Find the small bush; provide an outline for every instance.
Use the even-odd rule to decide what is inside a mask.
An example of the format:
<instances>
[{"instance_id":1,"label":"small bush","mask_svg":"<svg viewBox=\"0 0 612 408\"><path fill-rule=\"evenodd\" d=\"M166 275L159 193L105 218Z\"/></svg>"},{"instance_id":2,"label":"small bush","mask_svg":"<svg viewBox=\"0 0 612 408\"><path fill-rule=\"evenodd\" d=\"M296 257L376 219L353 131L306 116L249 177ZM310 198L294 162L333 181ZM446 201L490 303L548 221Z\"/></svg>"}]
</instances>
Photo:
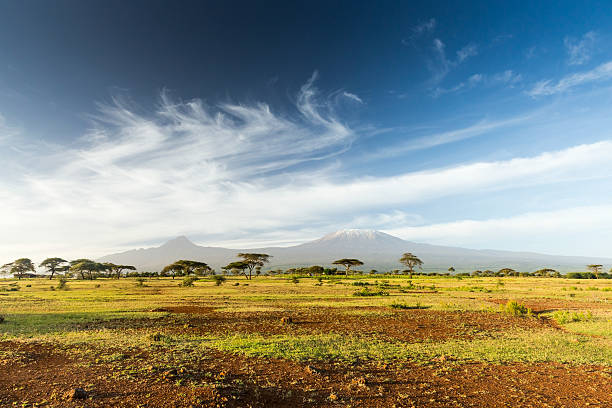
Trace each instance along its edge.
<instances>
[{"instance_id":1,"label":"small bush","mask_svg":"<svg viewBox=\"0 0 612 408\"><path fill-rule=\"evenodd\" d=\"M370 284L366 282L356 281L351 284L354 286L366 286L370 285Z\"/></svg>"},{"instance_id":2,"label":"small bush","mask_svg":"<svg viewBox=\"0 0 612 408\"><path fill-rule=\"evenodd\" d=\"M192 276L188 276L184 278L181 284L182 287L192 287L194 286L194 282L197 281L197 278Z\"/></svg>"},{"instance_id":3,"label":"small bush","mask_svg":"<svg viewBox=\"0 0 612 408\"><path fill-rule=\"evenodd\" d=\"M226 281L226 277L221 275L213 275L213 279L215 283L216 286L220 286L222 284Z\"/></svg>"},{"instance_id":4,"label":"small bush","mask_svg":"<svg viewBox=\"0 0 612 408\"><path fill-rule=\"evenodd\" d=\"M145 287L146 285L145 286L146 279L142 278L137 278L136 281L136 286L141 287Z\"/></svg>"},{"instance_id":5,"label":"small bush","mask_svg":"<svg viewBox=\"0 0 612 408\"><path fill-rule=\"evenodd\" d=\"M526 307L525 305L513 300L507 302L505 306L502 307L502 310L506 313L515 316L533 316L533 313L531 309Z\"/></svg>"},{"instance_id":6,"label":"small bush","mask_svg":"<svg viewBox=\"0 0 612 408\"><path fill-rule=\"evenodd\" d=\"M410 305L399 303L392 303L390 306L395 309L408 310L414 310L427 309L431 307L429 306L423 306L418 303L418 301L416 305Z\"/></svg>"},{"instance_id":7,"label":"small bush","mask_svg":"<svg viewBox=\"0 0 612 408\"><path fill-rule=\"evenodd\" d=\"M5 320L4 316L0 315L0 324L2 324Z\"/></svg>"},{"instance_id":8,"label":"small bush","mask_svg":"<svg viewBox=\"0 0 612 408\"><path fill-rule=\"evenodd\" d=\"M157 342L166 342L168 343L172 341L172 338L169 336L159 332L149 335L149 339L152 341Z\"/></svg>"},{"instance_id":9,"label":"small bush","mask_svg":"<svg viewBox=\"0 0 612 408\"><path fill-rule=\"evenodd\" d=\"M236 282L232 285L234 286L238 286L241 284L238 282Z\"/></svg>"},{"instance_id":10,"label":"small bush","mask_svg":"<svg viewBox=\"0 0 612 408\"><path fill-rule=\"evenodd\" d=\"M299 282L299 279L297 277L293 276L291 279L291 283L296 284L300 283Z\"/></svg>"},{"instance_id":11,"label":"small bush","mask_svg":"<svg viewBox=\"0 0 612 408\"><path fill-rule=\"evenodd\" d=\"M68 289L67 284L68 279L64 277L60 277L56 288L59 290L66 290Z\"/></svg>"},{"instance_id":12,"label":"small bush","mask_svg":"<svg viewBox=\"0 0 612 408\"><path fill-rule=\"evenodd\" d=\"M26 287L28 287L28 288L33 286L31 284L27 284Z\"/></svg>"},{"instance_id":13,"label":"small bush","mask_svg":"<svg viewBox=\"0 0 612 408\"><path fill-rule=\"evenodd\" d=\"M560 324L564 324L574 322L584 321L588 321L592 319L592 314L590 311L585 313L581 312L559 311L555 311L552 316L555 321Z\"/></svg>"},{"instance_id":14,"label":"small bush","mask_svg":"<svg viewBox=\"0 0 612 408\"><path fill-rule=\"evenodd\" d=\"M381 289L374 290L370 290L368 287L365 287L360 290L353 293L353 296L363 297L376 296L387 296L390 294L389 293Z\"/></svg>"}]
</instances>

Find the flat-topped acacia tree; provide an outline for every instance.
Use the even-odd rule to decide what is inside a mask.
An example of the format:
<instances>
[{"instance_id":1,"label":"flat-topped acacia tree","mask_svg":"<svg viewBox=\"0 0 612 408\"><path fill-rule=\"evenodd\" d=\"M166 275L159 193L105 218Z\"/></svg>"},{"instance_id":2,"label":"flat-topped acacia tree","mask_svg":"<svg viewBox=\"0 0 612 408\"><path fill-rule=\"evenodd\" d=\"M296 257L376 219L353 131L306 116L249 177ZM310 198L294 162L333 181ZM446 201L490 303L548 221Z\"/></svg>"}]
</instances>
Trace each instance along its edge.
<instances>
[{"instance_id":1,"label":"flat-topped acacia tree","mask_svg":"<svg viewBox=\"0 0 612 408\"><path fill-rule=\"evenodd\" d=\"M594 273L596 278L598 279L599 277L599 273L600 273L603 266L604 265L594 264L590 264L592 265L587 265L587 269L593 273Z\"/></svg>"},{"instance_id":2,"label":"flat-topped acacia tree","mask_svg":"<svg viewBox=\"0 0 612 408\"><path fill-rule=\"evenodd\" d=\"M411 253L404 253L400 259L399 262L408 268L408 269L411 275L414 271L414 269L417 265L420 269L423 264L423 262L415 255Z\"/></svg>"},{"instance_id":3,"label":"flat-topped acacia tree","mask_svg":"<svg viewBox=\"0 0 612 408\"><path fill-rule=\"evenodd\" d=\"M259 267L259 268L263 267L265 263L268 263L271 255L266 254L254 253L239 253L237 257L242 258L241 262L245 264L248 271L247 279L252 279L252 273L255 268Z\"/></svg>"},{"instance_id":4,"label":"flat-topped acacia tree","mask_svg":"<svg viewBox=\"0 0 612 408\"><path fill-rule=\"evenodd\" d=\"M103 264L109 268L110 275L115 277L116 279L120 279L121 276L124 270L129 270L135 271L137 268L131 265L118 265L108 262Z\"/></svg>"},{"instance_id":5,"label":"flat-topped acacia tree","mask_svg":"<svg viewBox=\"0 0 612 408\"><path fill-rule=\"evenodd\" d=\"M81 277L81 279L86 279L87 275L91 281L94 279L94 273L96 274L109 271L109 267L105 264L96 262L88 259L78 259L70 262L71 265L69 270L74 273L78 273Z\"/></svg>"},{"instance_id":6,"label":"flat-topped acacia tree","mask_svg":"<svg viewBox=\"0 0 612 408\"><path fill-rule=\"evenodd\" d=\"M346 269L346 274L348 277L350 270L350 268L354 266L359 266L363 265L363 262L357 259L342 258L344 259L337 260L333 262L332 263L332 264L337 265L341 265L345 267Z\"/></svg>"},{"instance_id":7,"label":"flat-topped acacia tree","mask_svg":"<svg viewBox=\"0 0 612 408\"><path fill-rule=\"evenodd\" d=\"M248 265L246 262L240 261L236 261L230 263L222 268L223 270L227 272L231 272L233 274L237 273L242 274L244 274L247 279L250 279L249 275L247 275L245 271L248 269Z\"/></svg>"},{"instance_id":8,"label":"flat-topped acacia tree","mask_svg":"<svg viewBox=\"0 0 612 408\"><path fill-rule=\"evenodd\" d=\"M30 272L35 273L35 267L31 260L27 258L21 258L10 263L3 265L0 269L15 276L20 280L26 273Z\"/></svg>"},{"instance_id":9,"label":"flat-topped acacia tree","mask_svg":"<svg viewBox=\"0 0 612 408\"><path fill-rule=\"evenodd\" d=\"M179 273L186 275L196 274L202 271L210 271L212 270L206 263L197 261L187 260L179 260L169 265L168 265L162 269L162 273L171 273L173 278Z\"/></svg>"},{"instance_id":10,"label":"flat-topped acacia tree","mask_svg":"<svg viewBox=\"0 0 612 408\"><path fill-rule=\"evenodd\" d=\"M67 266L63 265L69 262L61 258L48 258L43 261L38 267L44 267L50 274L49 280L52 280L55 274L59 271L63 271L67 270Z\"/></svg>"}]
</instances>

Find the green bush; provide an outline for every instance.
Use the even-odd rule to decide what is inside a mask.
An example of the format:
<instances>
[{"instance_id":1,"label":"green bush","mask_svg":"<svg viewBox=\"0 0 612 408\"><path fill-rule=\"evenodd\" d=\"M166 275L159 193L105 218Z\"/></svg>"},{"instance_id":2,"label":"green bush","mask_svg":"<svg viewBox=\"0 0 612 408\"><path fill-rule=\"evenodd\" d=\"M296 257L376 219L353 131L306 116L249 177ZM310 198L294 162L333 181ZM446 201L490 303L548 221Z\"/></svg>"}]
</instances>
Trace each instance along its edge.
<instances>
[{"instance_id":1,"label":"green bush","mask_svg":"<svg viewBox=\"0 0 612 408\"><path fill-rule=\"evenodd\" d=\"M225 282L226 281L226 277L221 275L213 275L213 279L215 283L215 285L219 286Z\"/></svg>"},{"instance_id":2,"label":"green bush","mask_svg":"<svg viewBox=\"0 0 612 408\"><path fill-rule=\"evenodd\" d=\"M64 277L60 277L58 281L57 288L59 290L66 290L68 289L67 284L68 280Z\"/></svg>"},{"instance_id":3,"label":"green bush","mask_svg":"<svg viewBox=\"0 0 612 408\"><path fill-rule=\"evenodd\" d=\"M513 300L506 302L506 305L501 308L506 313L515 316L533 316L533 313L531 309L526 307L525 305Z\"/></svg>"},{"instance_id":4,"label":"green bush","mask_svg":"<svg viewBox=\"0 0 612 408\"><path fill-rule=\"evenodd\" d=\"M552 316L555 321L560 324L564 324L574 322L584 321L588 321L592 319L592 313L590 312L583 313L583 312L558 311L555 311Z\"/></svg>"},{"instance_id":5,"label":"green bush","mask_svg":"<svg viewBox=\"0 0 612 408\"><path fill-rule=\"evenodd\" d=\"M182 282L181 285L183 287L192 287L194 286L194 282L198 280L198 278L193 276L186 276L188 277L184 277Z\"/></svg>"},{"instance_id":6,"label":"green bush","mask_svg":"<svg viewBox=\"0 0 612 408\"><path fill-rule=\"evenodd\" d=\"M367 287L365 287L360 290L353 293L353 296L365 297L372 296L387 296L390 294L389 293L381 289L371 290Z\"/></svg>"}]
</instances>

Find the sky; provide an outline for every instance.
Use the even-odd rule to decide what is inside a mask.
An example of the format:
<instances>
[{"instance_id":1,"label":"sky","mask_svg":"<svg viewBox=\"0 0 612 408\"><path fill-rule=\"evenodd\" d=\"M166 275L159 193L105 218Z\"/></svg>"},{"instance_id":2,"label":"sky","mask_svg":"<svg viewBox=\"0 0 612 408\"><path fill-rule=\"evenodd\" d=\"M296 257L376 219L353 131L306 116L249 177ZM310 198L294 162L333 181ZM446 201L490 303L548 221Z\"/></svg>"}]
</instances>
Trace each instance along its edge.
<instances>
[{"instance_id":1,"label":"sky","mask_svg":"<svg viewBox=\"0 0 612 408\"><path fill-rule=\"evenodd\" d=\"M422 1L249 2L229 1L8 1L0 4L0 264L25 256L39 261L47 257L95 257L122 250L156 245L182 234L203 245L243 248L300 243L339 229L358 228L380 230L410 241L465 247L538 252L552 254L612 257L612 5L608 2Z\"/></svg>"}]
</instances>

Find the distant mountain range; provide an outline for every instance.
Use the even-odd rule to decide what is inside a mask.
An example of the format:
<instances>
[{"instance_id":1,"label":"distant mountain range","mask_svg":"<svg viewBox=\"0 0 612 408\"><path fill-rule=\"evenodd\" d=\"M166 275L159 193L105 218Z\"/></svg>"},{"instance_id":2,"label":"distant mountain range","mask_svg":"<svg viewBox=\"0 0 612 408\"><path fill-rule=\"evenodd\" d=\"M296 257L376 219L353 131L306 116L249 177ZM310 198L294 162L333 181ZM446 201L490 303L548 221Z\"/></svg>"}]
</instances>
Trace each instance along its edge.
<instances>
[{"instance_id":1,"label":"distant mountain range","mask_svg":"<svg viewBox=\"0 0 612 408\"><path fill-rule=\"evenodd\" d=\"M317 240L290 247L273 247L250 249L232 249L196 245L186 237L182 236L171 240L158 247L131 250L102 257L98 261L136 266L141 271L158 271L166 265L180 259L203 261L218 270L223 266L236 259L237 253L242 252L266 253L272 255L271 261L264 270L269 269L316 265L329 266L334 260L342 258L357 258L364 262L363 270L375 269L382 271L404 268L397 262L403 253L412 252L424 261L424 271L445 271L452 265L457 271L496 270L507 267L522 271L531 271L546 267L564 272L571 271L584 271L587 264L597 263L610 266L612 262L611 258L592 258L568 256L557 256L534 253L490 250L478 250L434 245L410 242L379 231L367 230L341 230L327 235Z\"/></svg>"}]
</instances>

